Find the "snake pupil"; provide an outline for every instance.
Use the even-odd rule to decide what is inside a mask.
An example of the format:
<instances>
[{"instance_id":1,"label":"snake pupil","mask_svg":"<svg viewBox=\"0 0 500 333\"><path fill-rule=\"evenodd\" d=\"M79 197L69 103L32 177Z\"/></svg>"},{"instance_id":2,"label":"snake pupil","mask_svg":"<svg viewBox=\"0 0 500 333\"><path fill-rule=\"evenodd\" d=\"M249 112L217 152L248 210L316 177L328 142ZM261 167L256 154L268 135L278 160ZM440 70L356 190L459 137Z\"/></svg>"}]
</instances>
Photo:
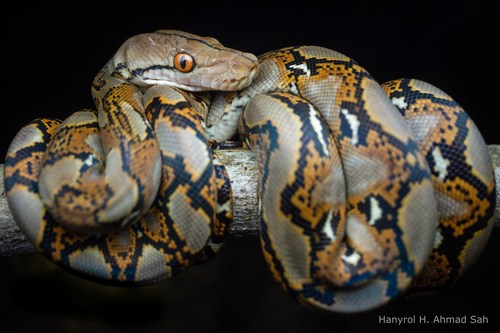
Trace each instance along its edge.
<instances>
[{"instance_id":1,"label":"snake pupil","mask_svg":"<svg viewBox=\"0 0 500 333\"><path fill-rule=\"evenodd\" d=\"M192 71L194 67L194 60L191 55L190 55L186 53L178 53L174 58L174 64L176 69L181 72L186 73Z\"/></svg>"}]
</instances>

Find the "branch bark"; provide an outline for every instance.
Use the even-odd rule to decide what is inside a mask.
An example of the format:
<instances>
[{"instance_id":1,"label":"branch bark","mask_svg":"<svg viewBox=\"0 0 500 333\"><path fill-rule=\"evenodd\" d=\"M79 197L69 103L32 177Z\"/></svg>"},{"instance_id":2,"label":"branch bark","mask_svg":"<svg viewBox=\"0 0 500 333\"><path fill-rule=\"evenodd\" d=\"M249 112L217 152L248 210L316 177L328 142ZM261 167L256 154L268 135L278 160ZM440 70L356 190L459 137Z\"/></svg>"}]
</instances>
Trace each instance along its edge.
<instances>
[{"instance_id":1,"label":"branch bark","mask_svg":"<svg viewBox=\"0 0 500 333\"><path fill-rule=\"evenodd\" d=\"M217 153L226 167L232 182L234 201L234 221L230 231L230 237L256 236L259 232L257 191L257 178L258 170L256 161L252 153L247 150L222 150ZM4 166L0 164L0 256L7 256L34 252L35 250L33 246L22 233L17 226L11 214L6 201L3 177L3 170ZM489 150L494 166L497 189L500 188L500 145L490 145ZM500 194L498 190L496 198L495 227L500 227Z\"/></svg>"}]
</instances>

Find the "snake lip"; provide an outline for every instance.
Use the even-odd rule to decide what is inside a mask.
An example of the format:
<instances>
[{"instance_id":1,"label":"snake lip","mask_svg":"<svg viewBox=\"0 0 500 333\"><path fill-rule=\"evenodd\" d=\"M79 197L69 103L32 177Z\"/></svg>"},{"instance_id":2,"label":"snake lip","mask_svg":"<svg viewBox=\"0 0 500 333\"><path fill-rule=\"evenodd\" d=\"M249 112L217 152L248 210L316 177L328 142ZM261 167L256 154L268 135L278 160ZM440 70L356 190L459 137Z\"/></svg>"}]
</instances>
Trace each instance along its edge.
<instances>
[{"instance_id":1,"label":"snake lip","mask_svg":"<svg viewBox=\"0 0 500 333\"><path fill-rule=\"evenodd\" d=\"M203 91L212 90L212 89L204 87L191 85L186 85L171 81L167 80L162 80L145 78L144 81L146 84L151 86L155 85L168 86L177 88L192 92L199 92Z\"/></svg>"}]
</instances>

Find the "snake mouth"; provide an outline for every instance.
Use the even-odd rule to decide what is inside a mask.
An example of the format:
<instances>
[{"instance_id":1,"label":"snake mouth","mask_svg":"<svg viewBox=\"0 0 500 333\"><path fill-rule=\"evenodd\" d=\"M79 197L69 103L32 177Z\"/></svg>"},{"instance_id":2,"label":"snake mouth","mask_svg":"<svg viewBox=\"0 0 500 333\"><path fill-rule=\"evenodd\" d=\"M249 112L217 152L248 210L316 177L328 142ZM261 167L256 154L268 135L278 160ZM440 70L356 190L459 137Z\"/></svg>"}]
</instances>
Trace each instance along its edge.
<instances>
[{"instance_id":1,"label":"snake mouth","mask_svg":"<svg viewBox=\"0 0 500 333\"><path fill-rule=\"evenodd\" d=\"M155 85L162 85L174 87L192 92L211 91L237 91L242 89L249 85L258 73L258 67L256 63L247 71L246 75L235 75L229 78L217 76L209 77L210 76L198 77L194 76L183 80L176 77L172 78L166 73L162 73L163 75L157 73L145 74L142 79L142 82L146 85L150 86Z\"/></svg>"},{"instance_id":2,"label":"snake mouth","mask_svg":"<svg viewBox=\"0 0 500 333\"><path fill-rule=\"evenodd\" d=\"M182 84L181 83L169 80L165 80L155 79L145 77L143 80L144 83L149 86L157 85L168 86L173 87L192 92L198 92L210 90L214 90L209 88L198 86Z\"/></svg>"}]
</instances>

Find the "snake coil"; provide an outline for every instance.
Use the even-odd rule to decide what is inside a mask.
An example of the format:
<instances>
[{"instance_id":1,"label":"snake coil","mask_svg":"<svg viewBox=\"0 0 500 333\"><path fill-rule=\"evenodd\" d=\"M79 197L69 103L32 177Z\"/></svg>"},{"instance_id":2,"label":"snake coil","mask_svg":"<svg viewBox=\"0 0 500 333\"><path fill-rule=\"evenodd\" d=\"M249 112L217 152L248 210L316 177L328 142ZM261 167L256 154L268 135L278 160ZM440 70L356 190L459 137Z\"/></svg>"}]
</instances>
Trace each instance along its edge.
<instances>
[{"instance_id":1,"label":"snake coil","mask_svg":"<svg viewBox=\"0 0 500 333\"><path fill-rule=\"evenodd\" d=\"M306 304L337 312L359 312L383 305L409 288L427 290L451 284L471 266L481 252L492 230L495 190L492 166L485 143L473 122L452 98L433 86L419 80L401 79L379 85L362 66L338 52L315 46L288 47L258 57L224 47L217 40L174 30L162 30L128 39L94 79L92 93L98 111L78 111L62 122L54 119L37 119L22 129L11 143L5 163L5 184L9 206L18 225L38 250L62 267L86 277L110 283L143 285L165 280L193 263L209 260L224 242L232 217L232 201L229 178L208 141L234 140L239 134L255 154L259 167L259 205L262 251L274 277L292 297Z\"/></svg>"}]
</instances>

